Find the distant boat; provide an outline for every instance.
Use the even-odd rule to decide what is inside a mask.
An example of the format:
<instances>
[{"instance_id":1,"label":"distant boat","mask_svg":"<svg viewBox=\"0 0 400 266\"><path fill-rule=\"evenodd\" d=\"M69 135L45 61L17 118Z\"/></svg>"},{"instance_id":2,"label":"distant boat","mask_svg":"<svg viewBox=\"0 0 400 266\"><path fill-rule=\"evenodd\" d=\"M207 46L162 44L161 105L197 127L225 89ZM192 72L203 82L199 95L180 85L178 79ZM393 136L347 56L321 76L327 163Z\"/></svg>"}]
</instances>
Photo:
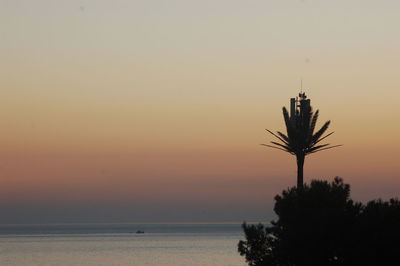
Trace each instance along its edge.
<instances>
[{"instance_id":1,"label":"distant boat","mask_svg":"<svg viewBox=\"0 0 400 266\"><path fill-rule=\"evenodd\" d=\"M144 231L138 230L137 229L136 234L144 234Z\"/></svg>"}]
</instances>

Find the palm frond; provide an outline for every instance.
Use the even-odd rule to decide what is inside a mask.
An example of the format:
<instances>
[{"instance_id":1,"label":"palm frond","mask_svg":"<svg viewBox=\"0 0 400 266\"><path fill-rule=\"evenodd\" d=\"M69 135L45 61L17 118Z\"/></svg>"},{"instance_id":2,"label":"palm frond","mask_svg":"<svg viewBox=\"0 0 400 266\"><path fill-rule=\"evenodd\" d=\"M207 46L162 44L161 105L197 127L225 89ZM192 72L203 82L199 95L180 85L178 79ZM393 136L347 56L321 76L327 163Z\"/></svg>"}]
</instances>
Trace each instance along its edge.
<instances>
[{"instance_id":1,"label":"palm frond","mask_svg":"<svg viewBox=\"0 0 400 266\"><path fill-rule=\"evenodd\" d=\"M319 114L319 110L316 110L316 111L313 116L311 120L309 131L309 135L312 136L314 132L315 128L318 118Z\"/></svg>"},{"instance_id":2,"label":"palm frond","mask_svg":"<svg viewBox=\"0 0 400 266\"><path fill-rule=\"evenodd\" d=\"M264 144L260 144L260 145L272 148L280 150L287 152L289 152L287 150L280 148L270 145Z\"/></svg>"},{"instance_id":3,"label":"palm frond","mask_svg":"<svg viewBox=\"0 0 400 266\"><path fill-rule=\"evenodd\" d=\"M313 146L317 144L328 137L334 133L335 132L330 132L330 133L319 139L315 142L311 145Z\"/></svg>"},{"instance_id":4,"label":"palm frond","mask_svg":"<svg viewBox=\"0 0 400 266\"><path fill-rule=\"evenodd\" d=\"M329 147L321 149L320 149L316 151L311 152L308 154L315 153L321 151L330 149L342 146L344 145L336 145L334 146Z\"/></svg>"},{"instance_id":5,"label":"palm frond","mask_svg":"<svg viewBox=\"0 0 400 266\"><path fill-rule=\"evenodd\" d=\"M287 137L289 136L287 136L281 132L279 131L277 131L277 134L281 137L288 143L290 143L290 139Z\"/></svg>"},{"instance_id":6,"label":"palm frond","mask_svg":"<svg viewBox=\"0 0 400 266\"><path fill-rule=\"evenodd\" d=\"M319 139L325 132L328 128L330 124L330 120L328 120L312 137L312 143L314 143L319 140Z\"/></svg>"},{"instance_id":7,"label":"palm frond","mask_svg":"<svg viewBox=\"0 0 400 266\"><path fill-rule=\"evenodd\" d=\"M272 141L270 142L273 144L279 146L285 149L289 152L292 152L292 148L289 146L285 145Z\"/></svg>"},{"instance_id":8,"label":"palm frond","mask_svg":"<svg viewBox=\"0 0 400 266\"><path fill-rule=\"evenodd\" d=\"M288 142L284 139L278 136L274 133L271 131L267 129L264 129L281 141L286 144L288 144Z\"/></svg>"},{"instance_id":9,"label":"palm frond","mask_svg":"<svg viewBox=\"0 0 400 266\"><path fill-rule=\"evenodd\" d=\"M307 148L307 153L311 153L325 147L331 145L329 144L321 144L323 145L314 146L316 147L310 147L308 150Z\"/></svg>"},{"instance_id":10,"label":"palm frond","mask_svg":"<svg viewBox=\"0 0 400 266\"><path fill-rule=\"evenodd\" d=\"M292 123L289 116L287 109L284 106L282 109L285 123L287 131L287 137L288 135L289 139L292 138L293 134L293 128Z\"/></svg>"}]
</instances>

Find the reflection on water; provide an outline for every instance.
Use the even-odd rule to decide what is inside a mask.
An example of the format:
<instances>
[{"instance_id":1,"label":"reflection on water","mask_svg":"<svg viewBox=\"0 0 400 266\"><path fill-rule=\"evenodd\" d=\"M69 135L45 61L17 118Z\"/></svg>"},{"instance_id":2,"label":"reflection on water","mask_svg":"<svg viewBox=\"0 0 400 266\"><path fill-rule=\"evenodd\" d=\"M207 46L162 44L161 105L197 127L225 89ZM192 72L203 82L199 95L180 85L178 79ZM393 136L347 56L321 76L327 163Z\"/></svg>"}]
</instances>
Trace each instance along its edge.
<instances>
[{"instance_id":1,"label":"reflection on water","mask_svg":"<svg viewBox=\"0 0 400 266\"><path fill-rule=\"evenodd\" d=\"M126 225L64 225L43 226L39 229L35 226L21 226L25 229L8 226L8 231L1 225L0 246L0 259L1 265L167 265L183 265L187 266L202 265L239 265L245 265L243 258L237 252L237 244L239 239L243 238L239 225L225 224L150 224L144 225L134 224ZM136 230L143 230L145 234L135 234Z\"/></svg>"}]
</instances>

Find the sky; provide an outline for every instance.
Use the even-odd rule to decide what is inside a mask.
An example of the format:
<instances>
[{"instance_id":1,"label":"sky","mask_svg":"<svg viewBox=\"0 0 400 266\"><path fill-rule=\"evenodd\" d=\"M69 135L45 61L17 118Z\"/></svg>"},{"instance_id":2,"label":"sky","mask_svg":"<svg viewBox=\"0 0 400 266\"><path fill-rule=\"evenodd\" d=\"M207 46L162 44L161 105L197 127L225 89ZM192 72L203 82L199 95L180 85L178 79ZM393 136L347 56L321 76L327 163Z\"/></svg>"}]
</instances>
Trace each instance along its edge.
<instances>
[{"instance_id":1,"label":"sky","mask_svg":"<svg viewBox=\"0 0 400 266\"><path fill-rule=\"evenodd\" d=\"M331 180L338 175L351 185L353 198L362 201L399 196L400 187L399 143L400 127L400 74L399 1L343 0L334 1L316 0L201 0L153 0L139 1L71 0L67 1L41 0L0 0L0 223L161 222L231 222L252 221L269 222L273 217L273 196L296 184L296 166L294 156L258 145L273 140L264 129L284 130L281 107L289 105L289 100L300 92L300 79L314 109L320 109L319 125L328 120L332 121L330 129L335 132L327 142L345 146L308 156L305 163L305 182L315 179Z\"/></svg>"}]
</instances>

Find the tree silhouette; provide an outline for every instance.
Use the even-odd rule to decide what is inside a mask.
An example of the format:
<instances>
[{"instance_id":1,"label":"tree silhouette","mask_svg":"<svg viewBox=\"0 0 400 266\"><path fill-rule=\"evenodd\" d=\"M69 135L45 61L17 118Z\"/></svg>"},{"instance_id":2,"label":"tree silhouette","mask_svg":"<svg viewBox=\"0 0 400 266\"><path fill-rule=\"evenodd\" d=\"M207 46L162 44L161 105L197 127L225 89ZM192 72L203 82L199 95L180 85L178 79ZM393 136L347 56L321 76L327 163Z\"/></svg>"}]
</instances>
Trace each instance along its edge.
<instances>
[{"instance_id":1,"label":"tree silhouette","mask_svg":"<svg viewBox=\"0 0 400 266\"><path fill-rule=\"evenodd\" d=\"M358 222L354 228L352 234L357 236L351 246L354 247L348 254L349 265L363 265L367 266L384 265L399 265L398 253L400 255L400 229L399 225L400 219L400 201L397 199L390 199L389 201L375 200L368 202L364 207L361 214L358 218Z\"/></svg>"},{"instance_id":2,"label":"tree silhouette","mask_svg":"<svg viewBox=\"0 0 400 266\"><path fill-rule=\"evenodd\" d=\"M371 201L364 205L353 201L350 197L350 186L343 183L343 179L335 178L333 182L315 180L301 188L294 187L286 190L275 197L275 205L274 210L278 217L277 221L272 221L270 226L248 224L244 223L243 227L246 239L239 242L238 247L239 253L246 258L247 263L251 266L306 266L339 265L353 266L357 265L380 266L399 265L398 258L400 251L400 229L399 225L400 217L400 202L396 199L392 199L386 202L381 200Z\"/></svg>"},{"instance_id":3,"label":"tree silhouette","mask_svg":"<svg viewBox=\"0 0 400 266\"><path fill-rule=\"evenodd\" d=\"M323 126L317 131L314 133L319 114L319 109L314 113L310 104L310 101L304 93L300 93L297 99L291 98L291 112L290 117L287 108L283 107L283 114L287 132L287 135L277 130L277 135L268 129L266 130L281 142L270 141L274 145L260 144L268 147L278 149L287 152L296 156L297 166L297 185L299 188L303 187L304 160L306 155L333 148L340 146L342 145L331 146L330 144L320 144L321 141L334 133L334 131L324 136L323 135L330 125L330 121L325 122Z\"/></svg>"}]
</instances>

